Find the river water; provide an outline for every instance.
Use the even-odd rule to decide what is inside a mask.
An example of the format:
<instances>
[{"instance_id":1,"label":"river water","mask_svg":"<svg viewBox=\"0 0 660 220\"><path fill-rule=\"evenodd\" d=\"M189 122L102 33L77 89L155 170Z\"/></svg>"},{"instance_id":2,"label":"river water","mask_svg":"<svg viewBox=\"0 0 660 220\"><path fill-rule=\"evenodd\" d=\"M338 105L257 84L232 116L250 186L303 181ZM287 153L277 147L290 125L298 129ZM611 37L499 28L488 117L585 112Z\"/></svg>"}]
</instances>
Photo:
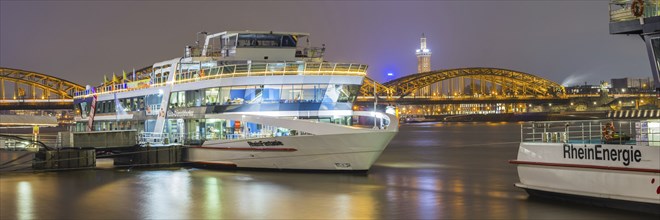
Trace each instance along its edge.
<instances>
[{"instance_id":1,"label":"river water","mask_svg":"<svg viewBox=\"0 0 660 220\"><path fill-rule=\"evenodd\" d=\"M422 123L402 125L398 134L368 173L364 174L340 173L311 173L268 171L224 171L189 168L147 169L108 169L39 173L0 173L0 219L216 219L220 218L241 219L352 219L360 218L379 219L624 219L657 219L657 216L606 208L529 198L524 191L513 186L518 179L515 167L506 162L515 158L520 134L520 125L515 123Z\"/></svg>"}]
</instances>

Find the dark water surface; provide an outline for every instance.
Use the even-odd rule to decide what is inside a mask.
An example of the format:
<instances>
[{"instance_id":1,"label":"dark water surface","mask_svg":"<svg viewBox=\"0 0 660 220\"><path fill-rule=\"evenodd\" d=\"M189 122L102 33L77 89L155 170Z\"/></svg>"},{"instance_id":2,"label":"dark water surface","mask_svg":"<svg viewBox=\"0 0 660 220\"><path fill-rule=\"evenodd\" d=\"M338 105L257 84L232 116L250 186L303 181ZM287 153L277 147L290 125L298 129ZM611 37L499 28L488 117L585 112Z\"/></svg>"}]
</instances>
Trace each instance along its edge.
<instances>
[{"instance_id":1,"label":"dark water surface","mask_svg":"<svg viewBox=\"0 0 660 220\"><path fill-rule=\"evenodd\" d=\"M216 219L220 218L243 219L351 219L360 218L385 219L568 219L657 219L657 217L639 213L529 198L525 192L513 186L518 179L515 167L506 162L516 157L519 134L519 123L424 123L403 125L394 140L367 174L303 173L268 171L224 171L183 168L159 169L110 169L41 173L2 173L0 177L0 219Z\"/></svg>"}]
</instances>

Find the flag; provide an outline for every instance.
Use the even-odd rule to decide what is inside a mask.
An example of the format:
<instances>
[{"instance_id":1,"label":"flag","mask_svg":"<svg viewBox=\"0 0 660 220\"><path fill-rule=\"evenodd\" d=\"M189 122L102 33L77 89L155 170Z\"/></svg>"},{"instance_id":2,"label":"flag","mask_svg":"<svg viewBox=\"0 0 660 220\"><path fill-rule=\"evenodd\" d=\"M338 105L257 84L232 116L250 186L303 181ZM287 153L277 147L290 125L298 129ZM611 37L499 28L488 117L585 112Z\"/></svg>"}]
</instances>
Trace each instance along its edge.
<instances>
[{"instance_id":1,"label":"flag","mask_svg":"<svg viewBox=\"0 0 660 220\"><path fill-rule=\"evenodd\" d=\"M112 80L113 83L118 81L118 79L116 75L114 74L116 73L113 73Z\"/></svg>"},{"instance_id":2,"label":"flag","mask_svg":"<svg viewBox=\"0 0 660 220\"><path fill-rule=\"evenodd\" d=\"M204 70L202 69L201 68L199 75L200 78L205 76Z\"/></svg>"},{"instance_id":3,"label":"flag","mask_svg":"<svg viewBox=\"0 0 660 220\"><path fill-rule=\"evenodd\" d=\"M107 81L107 77L104 73L104 79L103 83L104 85L107 84L108 80Z\"/></svg>"},{"instance_id":4,"label":"flag","mask_svg":"<svg viewBox=\"0 0 660 220\"><path fill-rule=\"evenodd\" d=\"M127 80L126 72L123 70L122 71L123 75L122 78L122 82Z\"/></svg>"}]
</instances>

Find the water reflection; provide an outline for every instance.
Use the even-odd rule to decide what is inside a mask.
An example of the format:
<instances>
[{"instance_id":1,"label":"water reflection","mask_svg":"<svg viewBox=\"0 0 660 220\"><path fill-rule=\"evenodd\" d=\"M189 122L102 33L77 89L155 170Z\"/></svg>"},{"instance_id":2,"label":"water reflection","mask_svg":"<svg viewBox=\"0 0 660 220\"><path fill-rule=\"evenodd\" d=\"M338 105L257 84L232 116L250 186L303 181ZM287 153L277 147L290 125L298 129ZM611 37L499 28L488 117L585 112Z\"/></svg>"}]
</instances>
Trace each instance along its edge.
<instances>
[{"instance_id":1,"label":"water reflection","mask_svg":"<svg viewBox=\"0 0 660 220\"><path fill-rule=\"evenodd\" d=\"M191 197L189 192L191 191L189 173L185 172L157 171L143 172L138 176L139 181L146 192L140 194L139 201L143 201L142 206L144 210L142 218L151 219L186 219L189 215Z\"/></svg>"},{"instance_id":2,"label":"water reflection","mask_svg":"<svg viewBox=\"0 0 660 220\"><path fill-rule=\"evenodd\" d=\"M205 193L206 199L204 204L206 212L205 211L206 218L220 217L222 212L221 195L222 192L221 187L222 189L221 183L222 181L215 177L207 177L205 180Z\"/></svg>"},{"instance_id":3,"label":"water reflection","mask_svg":"<svg viewBox=\"0 0 660 220\"><path fill-rule=\"evenodd\" d=\"M442 207L442 199L441 201L442 196L435 190L441 191L441 188L436 188L439 181L434 176L422 175L415 179L417 188L422 190L418 191L417 200L418 212L421 218L426 219L434 219L441 215L437 212L439 211L438 207Z\"/></svg>"},{"instance_id":4,"label":"water reflection","mask_svg":"<svg viewBox=\"0 0 660 220\"><path fill-rule=\"evenodd\" d=\"M33 202L32 187L30 183L25 181L22 181L18 183L17 189L16 206L17 219L34 219L33 212Z\"/></svg>"},{"instance_id":5,"label":"water reflection","mask_svg":"<svg viewBox=\"0 0 660 220\"><path fill-rule=\"evenodd\" d=\"M0 219L256 219L483 219L492 218L511 219L640 218L649 216L600 208L576 208L572 204L537 202L527 199L525 192L512 186L518 180L515 168L505 162L516 157L519 125L513 123L490 126L465 122L457 126L447 123L442 126L403 126L400 133L368 173L362 175L346 174L236 171L218 171L182 168L165 169L101 170L76 171L18 175L0 175ZM425 145L416 145L421 138ZM429 132L417 132L426 128Z\"/></svg>"}]
</instances>

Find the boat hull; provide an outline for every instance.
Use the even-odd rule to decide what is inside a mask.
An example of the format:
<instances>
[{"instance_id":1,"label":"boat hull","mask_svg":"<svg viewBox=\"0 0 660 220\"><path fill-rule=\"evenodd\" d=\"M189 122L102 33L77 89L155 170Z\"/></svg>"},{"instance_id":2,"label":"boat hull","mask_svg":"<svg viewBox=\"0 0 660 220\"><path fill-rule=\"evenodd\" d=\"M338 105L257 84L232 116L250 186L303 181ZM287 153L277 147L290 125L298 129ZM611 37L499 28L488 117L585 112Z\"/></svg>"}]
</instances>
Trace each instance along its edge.
<instances>
[{"instance_id":1,"label":"boat hull","mask_svg":"<svg viewBox=\"0 0 660 220\"><path fill-rule=\"evenodd\" d=\"M369 169L397 132L383 131L342 134L314 135L288 136L254 139L226 141L207 141L203 145L190 147L187 160L196 164L226 166L240 168L253 168L303 170L364 171Z\"/></svg>"},{"instance_id":2,"label":"boat hull","mask_svg":"<svg viewBox=\"0 0 660 220\"><path fill-rule=\"evenodd\" d=\"M526 190L532 195L569 195L576 198L587 198L604 201L611 201L606 204L639 203L647 204L660 211L660 147L651 146L592 144L534 143L520 143L517 160L510 162L517 165L520 182L515 185Z\"/></svg>"},{"instance_id":3,"label":"boat hull","mask_svg":"<svg viewBox=\"0 0 660 220\"><path fill-rule=\"evenodd\" d=\"M549 191L543 190L539 190L528 188L524 188L527 193L531 196L545 199L549 199L568 202L574 202L589 205L599 206L606 207L613 207L633 211L649 213L653 214L660 215L660 206L656 204L615 199L611 199L607 198L590 196L584 196L572 194L560 193Z\"/></svg>"}]
</instances>

